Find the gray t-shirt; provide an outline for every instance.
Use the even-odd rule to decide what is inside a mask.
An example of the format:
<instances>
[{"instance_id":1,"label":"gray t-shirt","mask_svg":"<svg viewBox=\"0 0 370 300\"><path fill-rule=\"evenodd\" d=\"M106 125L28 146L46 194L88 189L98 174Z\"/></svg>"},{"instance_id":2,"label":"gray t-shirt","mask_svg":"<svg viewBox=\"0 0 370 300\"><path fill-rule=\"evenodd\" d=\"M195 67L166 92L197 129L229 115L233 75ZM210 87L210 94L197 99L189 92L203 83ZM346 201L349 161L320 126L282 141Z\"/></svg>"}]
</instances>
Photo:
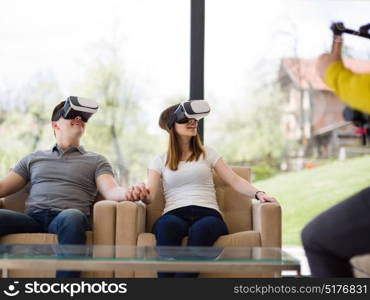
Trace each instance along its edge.
<instances>
[{"instance_id":1,"label":"gray t-shirt","mask_svg":"<svg viewBox=\"0 0 370 300\"><path fill-rule=\"evenodd\" d=\"M87 151L81 146L77 147L72 147L65 151L56 145L52 149L44 151L36 151L26 156L17 163L13 171L23 177L26 181L30 183L30 193L26 203L26 213L50 209L61 209L76 208L89 215L91 206L97 194L96 178L100 175L105 174L113 174L112 167L104 156L93 152Z\"/></svg>"}]
</instances>

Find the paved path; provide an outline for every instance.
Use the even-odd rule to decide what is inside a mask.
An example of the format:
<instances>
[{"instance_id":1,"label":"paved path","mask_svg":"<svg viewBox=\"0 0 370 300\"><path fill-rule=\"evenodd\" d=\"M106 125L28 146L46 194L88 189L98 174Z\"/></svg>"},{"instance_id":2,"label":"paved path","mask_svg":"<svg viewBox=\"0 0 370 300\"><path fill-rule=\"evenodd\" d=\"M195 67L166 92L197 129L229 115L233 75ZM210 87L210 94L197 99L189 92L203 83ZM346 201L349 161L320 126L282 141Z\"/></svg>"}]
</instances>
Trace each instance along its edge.
<instances>
[{"instance_id":1,"label":"paved path","mask_svg":"<svg viewBox=\"0 0 370 300\"><path fill-rule=\"evenodd\" d=\"M305 254L304 250L302 246L283 246L282 249L286 252L297 259L300 260L301 264L301 275L304 276L309 276L311 275L308 263ZM292 271L283 271L283 276L294 276L296 272Z\"/></svg>"}]
</instances>

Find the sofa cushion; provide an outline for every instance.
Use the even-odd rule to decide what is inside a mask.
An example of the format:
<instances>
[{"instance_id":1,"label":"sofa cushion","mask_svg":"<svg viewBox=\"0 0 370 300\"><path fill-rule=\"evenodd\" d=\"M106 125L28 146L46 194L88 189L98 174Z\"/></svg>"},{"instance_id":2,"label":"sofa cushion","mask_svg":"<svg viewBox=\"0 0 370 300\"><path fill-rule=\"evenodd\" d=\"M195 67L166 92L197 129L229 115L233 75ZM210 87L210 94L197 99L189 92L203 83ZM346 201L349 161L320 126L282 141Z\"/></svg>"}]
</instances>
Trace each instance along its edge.
<instances>
[{"instance_id":1,"label":"sofa cushion","mask_svg":"<svg viewBox=\"0 0 370 300\"><path fill-rule=\"evenodd\" d=\"M363 254L365 255L360 255L353 257L350 261L353 271L355 277L368 278L370 278L370 254Z\"/></svg>"}]
</instances>

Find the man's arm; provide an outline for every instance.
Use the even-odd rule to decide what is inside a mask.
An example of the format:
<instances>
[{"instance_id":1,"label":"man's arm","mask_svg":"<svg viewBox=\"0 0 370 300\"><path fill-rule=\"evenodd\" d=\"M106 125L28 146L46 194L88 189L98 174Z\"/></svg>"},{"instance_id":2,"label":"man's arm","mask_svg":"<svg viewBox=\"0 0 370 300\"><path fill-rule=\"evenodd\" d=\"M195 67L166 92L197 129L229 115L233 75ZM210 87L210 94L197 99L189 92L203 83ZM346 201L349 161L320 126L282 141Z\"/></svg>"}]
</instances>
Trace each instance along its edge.
<instances>
[{"instance_id":1,"label":"man's arm","mask_svg":"<svg viewBox=\"0 0 370 300\"><path fill-rule=\"evenodd\" d=\"M26 182L24 178L18 174L12 171L5 177L5 178L0 180L0 197L5 197L14 193L22 189L26 184Z\"/></svg>"},{"instance_id":2,"label":"man's arm","mask_svg":"<svg viewBox=\"0 0 370 300\"><path fill-rule=\"evenodd\" d=\"M129 190L119 186L114 178L111 174L103 174L96 177L96 182L98 190L102 195L106 199L120 202L121 201L134 201L145 200L147 196L146 189L142 185L138 186L129 187Z\"/></svg>"},{"instance_id":3,"label":"man's arm","mask_svg":"<svg viewBox=\"0 0 370 300\"><path fill-rule=\"evenodd\" d=\"M370 114L370 74L360 74L354 73L348 69L340 62L335 62L330 64L326 71L324 78L326 84L333 89L336 94L341 100L354 109Z\"/></svg>"},{"instance_id":4,"label":"man's arm","mask_svg":"<svg viewBox=\"0 0 370 300\"><path fill-rule=\"evenodd\" d=\"M370 114L370 74L357 74L346 68L343 64L341 53L342 49L342 37L338 36L334 40L332 53L323 54L318 58L316 67L318 74L321 78L336 94L339 98L349 106L357 110Z\"/></svg>"}]
</instances>

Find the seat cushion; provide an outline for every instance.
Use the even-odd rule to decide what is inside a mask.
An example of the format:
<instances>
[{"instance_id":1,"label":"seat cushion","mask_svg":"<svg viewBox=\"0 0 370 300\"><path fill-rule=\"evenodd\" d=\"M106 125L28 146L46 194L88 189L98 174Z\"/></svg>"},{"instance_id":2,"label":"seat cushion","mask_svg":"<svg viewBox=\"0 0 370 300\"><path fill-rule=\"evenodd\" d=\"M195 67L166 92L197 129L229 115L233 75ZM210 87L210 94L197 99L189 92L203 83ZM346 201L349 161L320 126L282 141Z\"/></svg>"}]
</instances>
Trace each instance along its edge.
<instances>
[{"instance_id":1,"label":"seat cushion","mask_svg":"<svg viewBox=\"0 0 370 300\"><path fill-rule=\"evenodd\" d=\"M260 233L255 231L242 231L244 232L239 232L226 235L219 237L214 244L214 246L219 247L261 247L261 242ZM151 233L141 233L138 237L137 246L155 246L156 242L155 235ZM182 245L187 245L187 236L182 241Z\"/></svg>"},{"instance_id":2,"label":"seat cushion","mask_svg":"<svg viewBox=\"0 0 370 300\"><path fill-rule=\"evenodd\" d=\"M261 240L259 232L251 231L242 231L244 232L239 232L222 236L214 243L214 246L219 247L261 247ZM155 235L151 233L141 233L138 237L137 246L155 246L156 242ZM243 274L209 273L201 273L199 277L244 277L247 275ZM142 277L146 278L151 277L157 277L157 273L147 272L135 272L135 277ZM184 237L182 241L182 245L186 245L188 237ZM247 274L251 277L254 277L258 274ZM261 277L264 277L261 273L257 275ZM272 277L271 274L264 276L267 277Z\"/></svg>"},{"instance_id":3,"label":"seat cushion","mask_svg":"<svg viewBox=\"0 0 370 300\"><path fill-rule=\"evenodd\" d=\"M137 244L138 247L149 246L155 246L156 244L156 239L154 234L150 233L142 233L138 235L138 239Z\"/></svg>"},{"instance_id":4,"label":"seat cushion","mask_svg":"<svg viewBox=\"0 0 370 300\"><path fill-rule=\"evenodd\" d=\"M0 244L53 244L57 243L57 237L55 234L45 233L19 233L17 234L11 234L0 237ZM8 276L15 278L20 277L24 277L33 278L31 277L40 278L51 278L55 277L55 271L51 271L39 270L36 271L32 270L8 270ZM92 232L87 230L86 235L86 244L92 244ZM91 272L82 272L81 275L83 277L91 277Z\"/></svg>"},{"instance_id":5,"label":"seat cushion","mask_svg":"<svg viewBox=\"0 0 370 300\"><path fill-rule=\"evenodd\" d=\"M353 271L355 277L368 278L370 278L370 254L366 254L364 255L360 255L353 257L350 261Z\"/></svg>"},{"instance_id":6,"label":"seat cushion","mask_svg":"<svg viewBox=\"0 0 370 300\"><path fill-rule=\"evenodd\" d=\"M2 237L0 237L0 244L52 244L57 243L57 237L55 234L47 233L19 233L15 234L9 234ZM87 231L86 234L86 243L88 244L92 244L92 231Z\"/></svg>"},{"instance_id":7,"label":"seat cushion","mask_svg":"<svg viewBox=\"0 0 370 300\"><path fill-rule=\"evenodd\" d=\"M260 233L255 231L242 231L244 232L239 232L221 236L217 240L214 244L214 246L219 247L261 247L261 240Z\"/></svg>"}]
</instances>

